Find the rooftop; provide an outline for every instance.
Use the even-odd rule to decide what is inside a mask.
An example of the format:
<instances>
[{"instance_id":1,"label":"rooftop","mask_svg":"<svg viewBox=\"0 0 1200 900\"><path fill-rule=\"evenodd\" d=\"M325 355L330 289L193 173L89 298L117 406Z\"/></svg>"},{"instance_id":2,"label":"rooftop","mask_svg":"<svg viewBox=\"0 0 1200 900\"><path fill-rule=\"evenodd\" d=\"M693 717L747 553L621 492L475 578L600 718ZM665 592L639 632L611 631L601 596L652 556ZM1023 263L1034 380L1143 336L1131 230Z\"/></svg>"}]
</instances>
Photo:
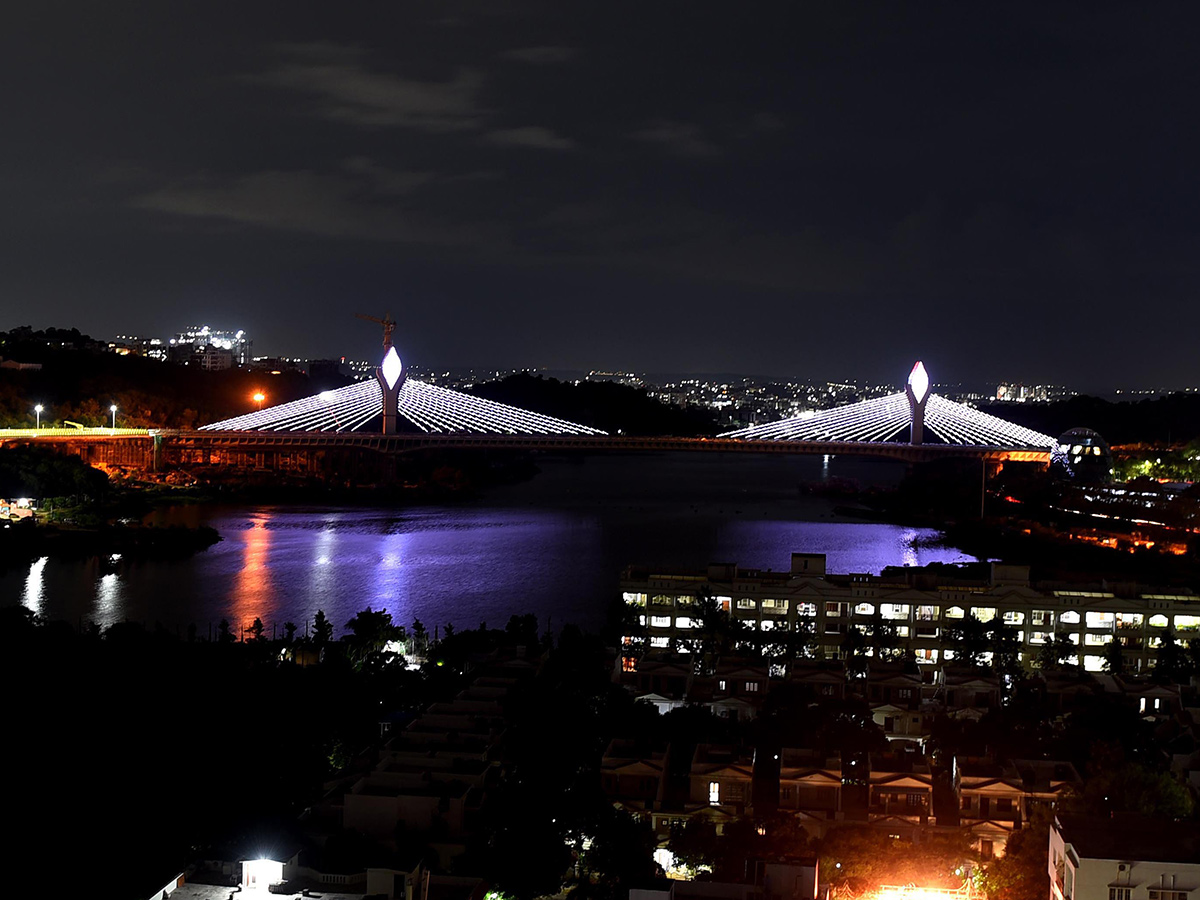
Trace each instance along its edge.
<instances>
[{"instance_id":1,"label":"rooftop","mask_svg":"<svg viewBox=\"0 0 1200 900\"><path fill-rule=\"evenodd\" d=\"M1200 824L1128 813L1107 819L1072 816L1059 816L1060 832L1066 842L1071 844L1080 858L1189 863L1200 866Z\"/></svg>"}]
</instances>

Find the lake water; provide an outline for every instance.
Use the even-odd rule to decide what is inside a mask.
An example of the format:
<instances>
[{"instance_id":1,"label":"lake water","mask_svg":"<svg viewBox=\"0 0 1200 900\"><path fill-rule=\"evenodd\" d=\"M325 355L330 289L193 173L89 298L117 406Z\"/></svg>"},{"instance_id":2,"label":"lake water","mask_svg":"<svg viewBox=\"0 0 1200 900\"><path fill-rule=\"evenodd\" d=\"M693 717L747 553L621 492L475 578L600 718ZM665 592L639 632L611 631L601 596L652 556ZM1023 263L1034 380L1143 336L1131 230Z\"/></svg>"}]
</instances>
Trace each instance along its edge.
<instances>
[{"instance_id":1,"label":"lake water","mask_svg":"<svg viewBox=\"0 0 1200 900\"><path fill-rule=\"evenodd\" d=\"M956 549L937 545L937 531L846 519L833 514L835 502L801 493L799 483L836 475L878 485L896 482L904 470L884 461L681 453L664 455L592 457L584 461L544 460L541 474L527 483L496 488L467 503L396 508L308 506L192 506L158 511L152 522L213 525L224 540L189 559L173 561L38 561L0 576L0 599L27 605L45 617L108 625L125 619L182 630L192 623L203 637L224 617L239 628L260 617L270 630L292 620L302 628L322 608L338 630L362 608L387 609L402 624L419 617L429 628L451 622L457 627L503 626L510 615L532 612L556 629L567 622L598 629L617 593L621 570L631 562L698 569L715 560L762 568L787 569L792 551L826 552L831 572L879 572L884 566L972 560Z\"/></svg>"}]
</instances>

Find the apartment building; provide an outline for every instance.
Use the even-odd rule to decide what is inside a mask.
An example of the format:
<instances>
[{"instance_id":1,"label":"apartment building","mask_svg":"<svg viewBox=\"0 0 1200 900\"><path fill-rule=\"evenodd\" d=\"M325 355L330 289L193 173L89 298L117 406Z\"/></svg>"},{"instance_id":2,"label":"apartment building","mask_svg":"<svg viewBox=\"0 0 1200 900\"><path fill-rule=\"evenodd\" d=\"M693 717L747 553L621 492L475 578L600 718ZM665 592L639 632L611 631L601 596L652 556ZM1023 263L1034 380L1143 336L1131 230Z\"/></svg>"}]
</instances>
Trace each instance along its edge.
<instances>
[{"instance_id":1,"label":"apartment building","mask_svg":"<svg viewBox=\"0 0 1200 900\"><path fill-rule=\"evenodd\" d=\"M1148 671L1169 628L1182 640L1200 636L1200 596L1189 590L1164 591L1132 584L1071 585L1030 583L1028 567L992 564L985 578L971 579L945 568L887 568L880 575L827 572L825 553L793 553L789 571L746 569L733 564L711 564L705 572L675 573L641 567L626 568L621 582L624 602L636 608L649 650L684 647L694 642L702 623L696 608L697 598L707 594L736 619L761 632L802 628L811 634L820 657L837 660L843 653L842 643L852 625L868 633L881 624L902 649L913 651L919 663L930 665L954 660L956 651L944 645L944 635L972 616L987 626L998 620L1015 629L1022 660L1028 663L1058 633L1077 648L1068 661L1092 671L1104 670L1108 643L1118 643L1129 671ZM638 651L631 637L628 642L631 654Z\"/></svg>"},{"instance_id":2,"label":"apartment building","mask_svg":"<svg viewBox=\"0 0 1200 900\"><path fill-rule=\"evenodd\" d=\"M1200 895L1200 829L1193 822L1182 822L1137 815L1128 815L1105 819L1059 816L1051 827L1048 860L1050 880L1049 900L1196 900Z\"/></svg>"}]
</instances>

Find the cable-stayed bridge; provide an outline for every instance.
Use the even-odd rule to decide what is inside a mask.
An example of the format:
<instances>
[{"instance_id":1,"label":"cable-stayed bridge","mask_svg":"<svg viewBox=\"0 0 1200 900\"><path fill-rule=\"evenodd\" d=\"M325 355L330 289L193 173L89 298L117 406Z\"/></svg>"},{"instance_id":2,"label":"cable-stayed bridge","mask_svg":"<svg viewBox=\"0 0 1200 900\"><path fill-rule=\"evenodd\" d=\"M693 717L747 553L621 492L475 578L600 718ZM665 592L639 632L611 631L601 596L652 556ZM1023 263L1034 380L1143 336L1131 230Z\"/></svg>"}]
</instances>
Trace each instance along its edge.
<instances>
[{"instance_id":1,"label":"cable-stayed bridge","mask_svg":"<svg viewBox=\"0 0 1200 900\"><path fill-rule=\"evenodd\" d=\"M995 466L1009 460L1048 463L1054 439L931 393L923 365L917 362L902 393L727 432L715 438L637 437L608 434L596 428L406 378L392 347L375 379L213 423L197 431L96 429L76 430L18 430L0 433L0 444L39 442L57 443L88 461L118 465L217 465L317 473L332 470L340 459L363 461L438 450L514 450L556 452L636 451L641 452L692 451L742 453L854 455L893 459L914 463L954 457L980 459Z\"/></svg>"}]
</instances>

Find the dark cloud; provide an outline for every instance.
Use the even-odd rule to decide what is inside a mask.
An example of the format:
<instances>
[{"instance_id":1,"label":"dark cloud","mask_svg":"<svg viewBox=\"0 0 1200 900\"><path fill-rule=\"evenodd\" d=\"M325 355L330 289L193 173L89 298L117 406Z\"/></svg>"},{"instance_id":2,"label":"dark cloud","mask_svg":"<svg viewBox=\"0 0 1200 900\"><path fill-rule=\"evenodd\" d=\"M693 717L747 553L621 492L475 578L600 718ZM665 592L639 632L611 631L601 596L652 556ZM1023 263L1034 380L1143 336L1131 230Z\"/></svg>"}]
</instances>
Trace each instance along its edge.
<instances>
[{"instance_id":1,"label":"dark cloud","mask_svg":"<svg viewBox=\"0 0 1200 900\"><path fill-rule=\"evenodd\" d=\"M373 338L342 310L347 299L405 311L406 358L437 364L754 370L779 374L894 377L922 353L950 380L997 377L1103 386L1122 381L1197 383L1190 325L1199 285L1196 134L1186 113L1200 88L1191 35L1200 13L1097 3L1087 7L773 3L734 15L712 2L583 5L537 0L327 6L315 3L103 6L68 0L53 10L29 3L10 13L0 77L15 88L0 95L0 237L0 324L75 325L92 332L167 331L201 318L254 328L261 351L322 356L373 352Z\"/></svg>"},{"instance_id":2,"label":"dark cloud","mask_svg":"<svg viewBox=\"0 0 1200 900\"><path fill-rule=\"evenodd\" d=\"M701 159L719 157L722 151L716 144L705 138L700 127L692 123L665 120L653 123L632 133L631 137L636 140L658 145L670 152L680 156Z\"/></svg>"},{"instance_id":3,"label":"dark cloud","mask_svg":"<svg viewBox=\"0 0 1200 900\"><path fill-rule=\"evenodd\" d=\"M535 65L544 65L568 62L577 56L578 52L576 48L564 46L534 46L507 50L500 53L499 57L506 60L527 63Z\"/></svg>"},{"instance_id":4,"label":"dark cloud","mask_svg":"<svg viewBox=\"0 0 1200 900\"><path fill-rule=\"evenodd\" d=\"M520 127L493 130L484 135L484 139L492 144L556 151L575 149L576 143L546 127L538 126L522 126Z\"/></svg>"},{"instance_id":5,"label":"dark cloud","mask_svg":"<svg viewBox=\"0 0 1200 900\"><path fill-rule=\"evenodd\" d=\"M372 67L367 54L354 48L322 43L280 46L277 50L282 59L269 69L246 79L250 83L293 91L310 96L314 101L313 113L329 119L363 127L398 127L433 132L469 130L481 127L487 113L477 104L482 81L480 74L464 69L455 70L448 79L431 81L408 78Z\"/></svg>"}]
</instances>

